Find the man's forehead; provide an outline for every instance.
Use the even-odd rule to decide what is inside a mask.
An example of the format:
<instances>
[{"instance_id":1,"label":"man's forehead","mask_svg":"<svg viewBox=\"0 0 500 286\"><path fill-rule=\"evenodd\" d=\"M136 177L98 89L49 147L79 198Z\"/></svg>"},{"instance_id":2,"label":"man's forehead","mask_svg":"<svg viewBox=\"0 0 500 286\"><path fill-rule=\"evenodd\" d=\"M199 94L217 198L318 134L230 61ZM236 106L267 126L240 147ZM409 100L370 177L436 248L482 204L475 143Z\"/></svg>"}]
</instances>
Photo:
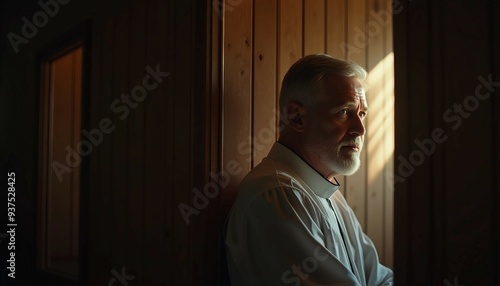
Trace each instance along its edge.
<instances>
[{"instance_id":1,"label":"man's forehead","mask_svg":"<svg viewBox=\"0 0 500 286\"><path fill-rule=\"evenodd\" d=\"M329 74L331 75L326 75L323 79L324 86L325 86L331 89L348 90L346 89L353 90L365 91L365 89L363 85L361 80L355 77L347 77L349 78L344 77L334 74Z\"/></svg>"},{"instance_id":2,"label":"man's forehead","mask_svg":"<svg viewBox=\"0 0 500 286\"><path fill-rule=\"evenodd\" d=\"M356 99L360 101L360 103L366 106L367 104L365 91L364 87L356 87L355 90L356 95Z\"/></svg>"},{"instance_id":3,"label":"man's forehead","mask_svg":"<svg viewBox=\"0 0 500 286\"><path fill-rule=\"evenodd\" d=\"M355 86L354 88L356 95L360 96L365 97L365 89L361 86Z\"/></svg>"},{"instance_id":4,"label":"man's forehead","mask_svg":"<svg viewBox=\"0 0 500 286\"><path fill-rule=\"evenodd\" d=\"M332 99L334 98L338 101L359 101L361 104L366 105L366 99L365 88L359 79L354 77L348 78L341 77L336 75L330 75L324 78L324 95Z\"/></svg>"}]
</instances>

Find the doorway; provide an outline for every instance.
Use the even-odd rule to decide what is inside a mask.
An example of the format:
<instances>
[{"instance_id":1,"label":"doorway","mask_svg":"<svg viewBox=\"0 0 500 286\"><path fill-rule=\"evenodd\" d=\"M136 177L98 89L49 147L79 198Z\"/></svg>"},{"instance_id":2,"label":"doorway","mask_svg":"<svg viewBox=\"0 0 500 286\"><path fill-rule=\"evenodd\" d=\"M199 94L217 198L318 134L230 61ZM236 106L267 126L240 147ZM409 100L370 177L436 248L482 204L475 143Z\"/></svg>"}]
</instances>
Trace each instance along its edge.
<instances>
[{"instance_id":1,"label":"doorway","mask_svg":"<svg viewBox=\"0 0 500 286\"><path fill-rule=\"evenodd\" d=\"M39 171L40 185L39 191L38 252L38 265L42 271L75 280L79 279L80 259L80 223L81 159L78 155L82 147L80 141L82 126L82 67L83 43L77 42L60 50L43 60L41 64L40 145L39 161L40 165Z\"/></svg>"}]
</instances>

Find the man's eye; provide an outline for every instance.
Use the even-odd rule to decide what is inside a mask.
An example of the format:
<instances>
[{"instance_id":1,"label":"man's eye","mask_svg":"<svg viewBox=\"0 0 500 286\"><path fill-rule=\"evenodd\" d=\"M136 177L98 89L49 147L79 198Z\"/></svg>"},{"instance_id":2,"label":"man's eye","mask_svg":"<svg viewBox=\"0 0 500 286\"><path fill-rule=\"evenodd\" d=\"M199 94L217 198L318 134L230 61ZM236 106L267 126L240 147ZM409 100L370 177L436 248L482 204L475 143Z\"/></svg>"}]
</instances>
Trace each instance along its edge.
<instances>
[{"instance_id":1,"label":"man's eye","mask_svg":"<svg viewBox=\"0 0 500 286\"><path fill-rule=\"evenodd\" d=\"M342 115L346 115L348 113L348 109L343 109L339 111L338 114Z\"/></svg>"},{"instance_id":2,"label":"man's eye","mask_svg":"<svg viewBox=\"0 0 500 286\"><path fill-rule=\"evenodd\" d=\"M361 112L360 111L359 116L362 118L366 117L367 113L366 115L366 112Z\"/></svg>"}]
</instances>

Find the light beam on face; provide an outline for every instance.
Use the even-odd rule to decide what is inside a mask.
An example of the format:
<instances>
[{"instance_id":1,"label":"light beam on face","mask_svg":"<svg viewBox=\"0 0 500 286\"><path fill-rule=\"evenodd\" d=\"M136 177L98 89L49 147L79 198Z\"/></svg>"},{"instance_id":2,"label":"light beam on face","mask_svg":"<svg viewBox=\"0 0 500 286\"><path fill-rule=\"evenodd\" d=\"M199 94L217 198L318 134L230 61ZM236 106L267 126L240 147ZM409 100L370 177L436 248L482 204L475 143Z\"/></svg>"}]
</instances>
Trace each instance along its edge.
<instances>
[{"instance_id":1,"label":"light beam on face","mask_svg":"<svg viewBox=\"0 0 500 286\"><path fill-rule=\"evenodd\" d=\"M363 146L363 136L359 136L351 139L348 139L340 143L337 150L333 150L332 154L336 154L337 155L330 159L331 169L342 175L350 175L354 173L359 169L361 162L360 157ZM360 87L355 88L356 99L360 107L367 107L365 93L364 89Z\"/></svg>"},{"instance_id":2,"label":"light beam on face","mask_svg":"<svg viewBox=\"0 0 500 286\"><path fill-rule=\"evenodd\" d=\"M360 166L360 156L363 145L365 129L364 130L363 120L368 108L364 89L358 80L354 78L345 79L333 78L326 81L325 85L326 95L322 101L318 104L315 116L318 124L310 134L309 149L308 153L315 153L323 166L335 175L350 175L356 172Z\"/></svg>"}]
</instances>

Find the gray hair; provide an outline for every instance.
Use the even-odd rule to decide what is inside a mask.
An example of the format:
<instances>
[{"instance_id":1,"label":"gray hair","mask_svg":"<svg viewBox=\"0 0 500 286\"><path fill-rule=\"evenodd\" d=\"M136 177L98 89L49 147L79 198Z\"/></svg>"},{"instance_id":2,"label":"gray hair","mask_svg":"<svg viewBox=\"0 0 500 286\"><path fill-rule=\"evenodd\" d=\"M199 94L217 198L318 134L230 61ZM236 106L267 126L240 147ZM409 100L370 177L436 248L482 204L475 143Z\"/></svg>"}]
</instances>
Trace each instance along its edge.
<instances>
[{"instance_id":1,"label":"gray hair","mask_svg":"<svg viewBox=\"0 0 500 286\"><path fill-rule=\"evenodd\" d=\"M279 99L280 115L280 122L287 122L284 114L286 105L290 102L295 101L308 107L312 107L321 94L322 80L325 76L333 74L346 78L358 78L366 91L365 81L367 77L367 73L364 68L351 61L340 59L324 54L307 55L292 65L286 74L283 80Z\"/></svg>"}]
</instances>

